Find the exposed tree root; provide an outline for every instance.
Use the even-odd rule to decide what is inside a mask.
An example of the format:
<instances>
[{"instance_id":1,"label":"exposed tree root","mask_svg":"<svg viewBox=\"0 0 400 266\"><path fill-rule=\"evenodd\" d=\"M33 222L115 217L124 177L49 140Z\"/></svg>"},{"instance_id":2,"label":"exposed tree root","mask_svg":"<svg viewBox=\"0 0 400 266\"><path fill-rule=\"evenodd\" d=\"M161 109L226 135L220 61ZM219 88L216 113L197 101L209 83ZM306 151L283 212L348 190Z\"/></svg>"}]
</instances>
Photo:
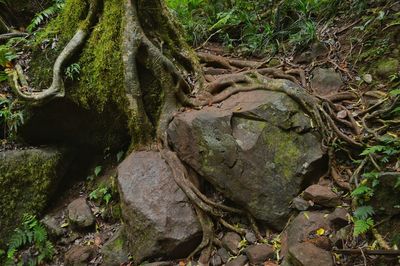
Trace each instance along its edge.
<instances>
[{"instance_id":1,"label":"exposed tree root","mask_svg":"<svg viewBox=\"0 0 400 266\"><path fill-rule=\"evenodd\" d=\"M62 51L55 61L53 68L53 77L51 86L47 89L39 92L29 92L29 88L25 78L21 67L17 65L14 72L11 73L13 82L12 83L12 87L19 98L34 104L40 104L55 98L64 97L65 93L63 79L64 68L69 60L74 56L75 56L85 43L90 33L91 28L94 26L100 6L100 0L89 0L89 8L87 16L85 20L82 24L83 26L77 30L75 34Z\"/></svg>"}]
</instances>

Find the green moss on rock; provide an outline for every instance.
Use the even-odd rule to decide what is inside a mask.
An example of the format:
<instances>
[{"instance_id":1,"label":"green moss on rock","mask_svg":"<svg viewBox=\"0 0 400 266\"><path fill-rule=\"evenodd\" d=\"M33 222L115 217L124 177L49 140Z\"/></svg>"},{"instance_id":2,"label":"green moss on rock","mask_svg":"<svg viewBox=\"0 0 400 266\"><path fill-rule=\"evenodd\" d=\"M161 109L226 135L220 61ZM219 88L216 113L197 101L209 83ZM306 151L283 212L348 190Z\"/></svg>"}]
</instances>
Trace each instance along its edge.
<instances>
[{"instance_id":1,"label":"green moss on rock","mask_svg":"<svg viewBox=\"0 0 400 266\"><path fill-rule=\"evenodd\" d=\"M5 151L0 153L0 207L1 211L0 218L0 246L5 244L7 238L18 223L24 213L36 214L43 211L51 194L54 190L60 179L59 173L62 156L60 152L52 149L31 149L27 150Z\"/></svg>"}]
</instances>

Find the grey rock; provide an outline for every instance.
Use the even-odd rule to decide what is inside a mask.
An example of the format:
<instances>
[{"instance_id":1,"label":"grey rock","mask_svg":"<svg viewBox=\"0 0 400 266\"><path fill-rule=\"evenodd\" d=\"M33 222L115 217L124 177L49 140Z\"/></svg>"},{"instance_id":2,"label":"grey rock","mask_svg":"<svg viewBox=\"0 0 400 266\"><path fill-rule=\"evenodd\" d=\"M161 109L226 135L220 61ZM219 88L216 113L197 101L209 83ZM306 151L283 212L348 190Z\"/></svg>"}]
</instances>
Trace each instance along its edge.
<instances>
[{"instance_id":1,"label":"grey rock","mask_svg":"<svg viewBox=\"0 0 400 266\"><path fill-rule=\"evenodd\" d=\"M126 243L126 238L124 234L124 228L122 225L107 242L103 246L101 249L101 253L103 254L103 264L101 265L108 266L118 266L129 261L129 258Z\"/></svg>"},{"instance_id":2,"label":"grey rock","mask_svg":"<svg viewBox=\"0 0 400 266\"><path fill-rule=\"evenodd\" d=\"M54 216L46 215L41 221L41 222L46 228L50 235L51 235L54 237L60 237L66 234L67 230L66 229L61 227L61 225Z\"/></svg>"},{"instance_id":3,"label":"grey rock","mask_svg":"<svg viewBox=\"0 0 400 266\"><path fill-rule=\"evenodd\" d=\"M67 208L68 210L68 218L73 225L79 228L86 228L92 226L95 222L95 218L85 198L78 198L73 201L69 204Z\"/></svg>"},{"instance_id":4,"label":"grey rock","mask_svg":"<svg viewBox=\"0 0 400 266\"><path fill-rule=\"evenodd\" d=\"M170 266L174 265L174 263L170 261L161 261L157 262L147 263L140 264L143 266ZM197 264L193 263L190 265L194 266Z\"/></svg>"},{"instance_id":5,"label":"grey rock","mask_svg":"<svg viewBox=\"0 0 400 266\"><path fill-rule=\"evenodd\" d=\"M215 106L206 106L202 110L186 112L177 115L169 126L168 133L169 140L180 158L221 191L224 195L245 208L257 219L266 222L277 229L282 229L288 219L290 211L290 201L301 192L303 185L315 181L326 168L325 156L320 143L320 137L312 132L310 119L302 112L298 104L285 94L277 92L265 91L253 91L234 95L223 102L220 109ZM288 81L287 86L292 86Z\"/></svg>"},{"instance_id":6,"label":"grey rock","mask_svg":"<svg viewBox=\"0 0 400 266\"><path fill-rule=\"evenodd\" d=\"M213 266L219 266L223 264L222 258L217 254L216 254L212 256L210 260L210 264Z\"/></svg>"},{"instance_id":7,"label":"grey rock","mask_svg":"<svg viewBox=\"0 0 400 266\"><path fill-rule=\"evenodd\" d=\"M95 253L96 249L95 247L91 246L81 246L75 245L77 246L73 246L66 252L64 260L65 266L83 266L88 265L88 263Z\"/></svg>"},{"instance_id":8,"label":"grey rock","mask_svg":"<svg viewBox=\"0 0 400 266\"><path fill-rule=\"evenodd\" d=\"M239 244L242 239L241 239L240 235L237 234L233 232L227 232L222 239L222 244L226 249L232 253L232 254L237 255L239 251Z\"/></svg>"},{"instance_id":9,"label":"grey rock","mask_svg":"<svg viewBox=\"0 0 400 266\"><path fill-rule=\"evenodd\" d=\"M195 213L189 201L184 193L175 182L170 168L162 158L158 152L146 151L133 153L129 156L118 166L118 185L121 199L122 217L125 224L128 247L131 255L136 263L140 263L144 259L152 257L173 258L181 258L187 256L191 251L195 249L201 239L201 229Z\"/></svg>"},{"instance_id":10,"label":"grey rock","mask_svg":"<svg viewBox=\"0 0 400 266\"><path fill-rule=\"evenodd\" d=\"M223 263L227 263L230 257L230 255L228 251L225 248L221 248L217 250L217 254L220 256Z\"/></svg>"},{"instance_id":11,"label":"grey rock","mask_svg":"<svg viewBox=\"0 0 400 266\"><path fill-rule=\"evenodd\" d=\"M315 232L319 229L323 229L327 232L333 231L332 230L329 219L328 220L329 213L321 212L316 211L312 212L305 211L298 214L298 215L289 225L282 233L282 237L281 256L283 257L287 255L289 249L294 246L300 243L313 239L314 241L323 240L321 244L325 246L326 244L325 242L326 238L321 238L315 237Z\"/></svg>"},{"instance_id":12,"label":"grey rock","mask_svg":"<svg viewBox=\"0 0 400 266\"><path fill-rule=\"evenodd\" d=\"M341 77L340 73L334 72L336 71L332 69L318 68L312 72L311 86L312 88L318 95L323 96L334 94L338 92L339 90L344 84Z\"/></svg>"},{"instance_id":13,"label":"grey rock","mask_svg":"<svg viewBox=\"0 0 400 266\"><path fill-rule=\"evenodd\" d=\"M303 193L303 198L306 200L310 200L319 205L327 207L335 207L341 203L339 196L333 192L331 190L329 187L316 184L317 185L312 185L307 188Z\"/></svg>"},{"instance_id":14,"label":"grey rock","mask_svg":"<svg viewBox=\"0 0 400 266\"><path fill-rule=\"evenodd\" d=\"M258 241L257 240L257 239L255 235L252 231L248 230L247 230L245 235L245 239L246 239L248 243L253 244Z\"/></svg>"},{"instance_id":15,"label":"grey rock","mask_svg":"<svg viewBox=\"0 0 400 266\"><path fill-rule=\"evenodd\" d=\"M254 265L262 264L268 259L272 259L274 256L274 249L269 245L265 244L262 244L258 245L253 245L247 248L246 248L245 252L247 257L248 257L250 263Z\"/></svg>"},{"instance_id":16,"label":"grey rock","mask_svg":"<svg viewBox=\"0 0 400 266\"><path fill-rule=\"evenodd\" d=\"M294 246L289 249L289 253L284 262L283 265L292 266L333 266L334 264L331 253L317 247L310 243L304 242L306 243L301 243Z\"/></svg>"},{"instance_id":17,"label":"grey rock","mask_svg":"<svg viewBox=\"0 0 400 266\"><path fill-rule=\"evenodd\" d=\"M239 256L231 260L224 265L227 266L244 266L247 262L248 261L247 257L243 255L239 255Z\"/></svg>"},{"instance_id":18,"label":"grey rock","mask_svg":"<svg viewBox=\"0 0 400 266\"><path fill-rule=\"evenodd\" d=\"M297 197L293 199L292 203L292 207L300 211L304 211L308 209L311 205L309 201L307 201L300 197Z\"/></svg>"}]
</instances>

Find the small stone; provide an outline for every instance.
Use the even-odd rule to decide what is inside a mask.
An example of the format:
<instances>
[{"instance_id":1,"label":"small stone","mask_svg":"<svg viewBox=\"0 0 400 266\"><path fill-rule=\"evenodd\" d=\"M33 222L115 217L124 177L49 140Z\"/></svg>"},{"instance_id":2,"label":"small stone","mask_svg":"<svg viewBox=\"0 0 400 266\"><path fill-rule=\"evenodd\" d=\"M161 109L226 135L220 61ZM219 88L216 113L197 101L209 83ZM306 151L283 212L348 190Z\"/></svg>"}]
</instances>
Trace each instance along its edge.
<instances>
[{"instance_id":1,"label":"small stone","mask_svg":"<svg viewBox=\"0 0 400 266\"><path fill-rule=\"evenodd\" d=\"M86 228L92 226L95 222L95 218L85 198L78 198L69 204L67 208L68 210L68 217L71 223L79 228Z\"/></svg>"},{"instance_id":2,"label":"small stone","mask_svg":"<svg viewBox=\"0 0 400 266\"><path fill-rule=\"evenodd\" d=\"M246 231L245 238L246 239L248 243L253 244L257 242L257 239L255 235L252 231Z\"/></svg>"},{"instance_id":3,"label":"small stone","mask_svg":"<svg viewBox=\"0 0 400 266\"><path fill-rule=\"evenodd\" d=\"M328 187L319 185L313 185L309 187L303 192L303 198L306 200L310 200L317 204L327 207L335 207L340 204L340 199L338 195L331 191Z\"/></svg>"},{"instance_id":4,"label":"small stone","mask_svg":"<svg viewBox=\"0 0 400 266\"><path fill-rule=\"evenodd\" d=\"M223 264L222 258L217 254L215 254L215 255L211 257L210 262L211 266L219 266Z\"/></svg>"},{"instance_id":5,"label":"small stone","mask_svg":"<svg viewBox=\"0 0 400 266\"><path fill-rule=\"evenodd\" d=\"M304 211L308 209L311 205L310 202L307 201L300 197L297 197L293 199L292 203L292 207L300 211Z\"/></svg>"},{"instance_id":6,"label":"small stone","mask_svg":"<svg viewBox=\"0 0 400 266\"><path fill-rule=\"evenodd\" d=\"M370 74L364 74L362 77L363 81L367 83L367 84L371 84L373 80L372 75Z\"/></svg>"},{"instance_id":7,"label":"small stone","mask_svg":"<svg viewBox=\"0 0 400 266\"><path fill-rule=\"evenodd\" d=\"M51 235L55 237L60 237L66 234L67 230L64 228L62 228L60 224L55 217L48 215L46 215L41 221L41 222L46 228L50 235Z\"/></svg>"},{"instance_id":8,"label":"small stone","mask_svg":"<svg viewBox=\"0 0 400 266\"><path fill-rule=\"evenodd\" d=\"M321 96L324 96L334 94L338 92L339 90L344 84L341 77L340 73L337 73L334 69L316 68L312 73L313 76L311 80L311 86L315 93L316 93Z\"/></svg>"},{"instance_id":9,"label":"small stone","mask_svg":"<svg viewBox=\"0 0 400 266\"><path fill-rule=\"evenodd\" d=\"M271 67L275 67L281 64L280 60L276 58L273 58L269 61L268 65Z\"/></svg>"},{"instance_id":10,"label":"small stone","mask_svg":"<svg viewBox=\"0 0 400 266\"><path fill-rule=\"evenodd\" d=\"M217 253L220 257L223 263L227 263L230 257L230 255L228 251L224 248L221 248L217 250Z\"/></svg>"},{"instance_id":11,"label":"small stone","mask_svg":"<svg viewBox=\"0 0 400 266\"><path fill-rule=\"evenodd\" d=\"M336 208L330 215L329 213L328 219L330 222L332 227L337 230L349 224L349 214L347 210L343 208Z\"/></svg>"},{"instance_id":12,"label":"small stone","mask_svg":"<svg viewBox=\"0 0 400 266\"><path fill-rule=\"evenodd\" d=\"M222 239L222 243L225 248L235 255L237 255L239 251L239 244L241 240L241 236L233 232L227 232Z\"/></svg>"},{"instance_id":13,"label":"small stone","mask_svg":"<svg viewBox=\"0 0 400 266\"><path fill-rule=\"evenodd\" d=\"M95 248L92 246L74 246L67 251L65 255L65 266L82 266L87 265L87 264L95 253Z\"/></svg>"},{"instance_id":14,"label":"small stone","mask_svg":"<svg viewBox=\"0 0 400 266\"><path fill-rule=\"evenodd\" d=\"M258 245L253 245L247 248L246 248L245 252L251 264L261 264L265 262L268 258L273 258L274 254L274 249L269 245L265 244L262 244Z\"/></svg>"},{"instance_id":15,"label":"small stone","mask_svg":"<svg viewBox=\"0 0 400 266\"><path fill-rule=\"evenodd\" d=\"M332 266L334 265L331 253L325 250L318 248L310 243L305 242L296 245L290 248L288 255L286 259L293 264L288 265L311 266Z\"/></svg>"},{"instance_id":16,"label":"small stone","mask_svg":"<svg viewBox=\"0 0 400 266\"><path fill-rule=\"evenodd\" d=\"M141 264L141 266L170 266L174 265L174 263L170 261L160 261L160 262L144 263ZM198 264L195 263L191 262L191 265L194 266ZM117 264L120 265L126 265L123 263L121 264ZM109 264L105 265L103 266L109 266L107 265Z\"/></svg>"},{"instance_id":17,"label":"small stone","mask_svg":"<svg viewBox=\"0 0 400 266\"><path fill-rule=\"evenodd\" d=\"M225 266L244 266L247 262L248 260L246 256L242 255L239 256L232 260L228 262L227 262Z\"/></svg>"}]
</instances>

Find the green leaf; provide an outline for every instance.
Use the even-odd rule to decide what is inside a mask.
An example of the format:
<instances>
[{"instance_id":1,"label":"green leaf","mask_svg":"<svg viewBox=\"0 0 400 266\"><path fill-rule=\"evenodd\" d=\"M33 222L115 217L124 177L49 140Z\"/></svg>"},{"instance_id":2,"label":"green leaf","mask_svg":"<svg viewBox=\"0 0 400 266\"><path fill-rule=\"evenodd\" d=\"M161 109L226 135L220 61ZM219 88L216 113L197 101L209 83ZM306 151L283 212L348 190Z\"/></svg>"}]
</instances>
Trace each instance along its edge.
<instances>
[{"instance_id":1,"label":"green leaf","mask_svg":"<svg viewBox=\"0 0 400 266\"><path fill-rule=\"evenodd\" d=\"M400 87L399 89L395 89L390 91L389 94L392 96L399 96L400 94Z\"/></svg>"},{"instance_id":2,"label":"green leaf","mask_svg":"<svg viewBox=\"0 0 400 266\"><path fill-rule=\"evenodd\" d=\"M97 166L94 170L95 175L96 177L100 175L98 174L100 174L102 170L102 166Z\"/></svg>"},{"instance_id":3,"label":"green leaf","mask_svg":"<svg viewBox=\"0 0 400 266\"><path fill-rule=\"evenodd\" d=\"M373 227L374 223L373 219L371 218L369 218L365 220L356 220L354 223L354 236L358 236L358 235L366 233L369 230Z\"/></svg>"},{"instance_id":4,"label":"green leaf","mask_svg":"<svg viewBox=\"0 0 400 266\"><path fill-rule=\"evenodd\" d=\"M118 151L117 158L117 162L120 162L124 154L124 151L120 151L119 153Z\"/></svg>"},{"instance_id":5,"label":"green leaf","mask_svg":"<svg viewBox=\"0 0 400 266\"><path fill-rule=\"evenodd\" d=\"M106 204L110 204L109 203L112 197L112 195L108 193L104 195L103 198L106 203Z\"/></svg>"},{"instance_id":6,"label":"green leaf","mask_svg":"<svg viewBox=\"0 0 400 266\"><path fill-rule=\"evenodd\" d=\"M354 213L354 217L355 217L359 220L364 220L373 215L374 213L373 207L371 206L361 206L357 208Z\"/></svg>"},{"instance_id":7,"label":"green leaf","mask_svg":"<svg viewBox=\"0 0 400 266\"><path fill-rule=\"evenodd\" d=\"M356 197L364 196L364 195L368 196L372 196L374 192L370 187L364 185L360 185L360 186L356 188L356 189L351 192L351 196Z\"/></svg>"},{"instance_id":8,"label":"green leaf","mask_svg":"<svg viewBox=\"0 0 400 266\"><path fill-rule=\"evenodd\" d=\"M367 155L372 154L383 151L386 147L381 145L375 145L377 146L373 146L365 149L360 155L363 156Z\"/></svg>"}]
</instances>

